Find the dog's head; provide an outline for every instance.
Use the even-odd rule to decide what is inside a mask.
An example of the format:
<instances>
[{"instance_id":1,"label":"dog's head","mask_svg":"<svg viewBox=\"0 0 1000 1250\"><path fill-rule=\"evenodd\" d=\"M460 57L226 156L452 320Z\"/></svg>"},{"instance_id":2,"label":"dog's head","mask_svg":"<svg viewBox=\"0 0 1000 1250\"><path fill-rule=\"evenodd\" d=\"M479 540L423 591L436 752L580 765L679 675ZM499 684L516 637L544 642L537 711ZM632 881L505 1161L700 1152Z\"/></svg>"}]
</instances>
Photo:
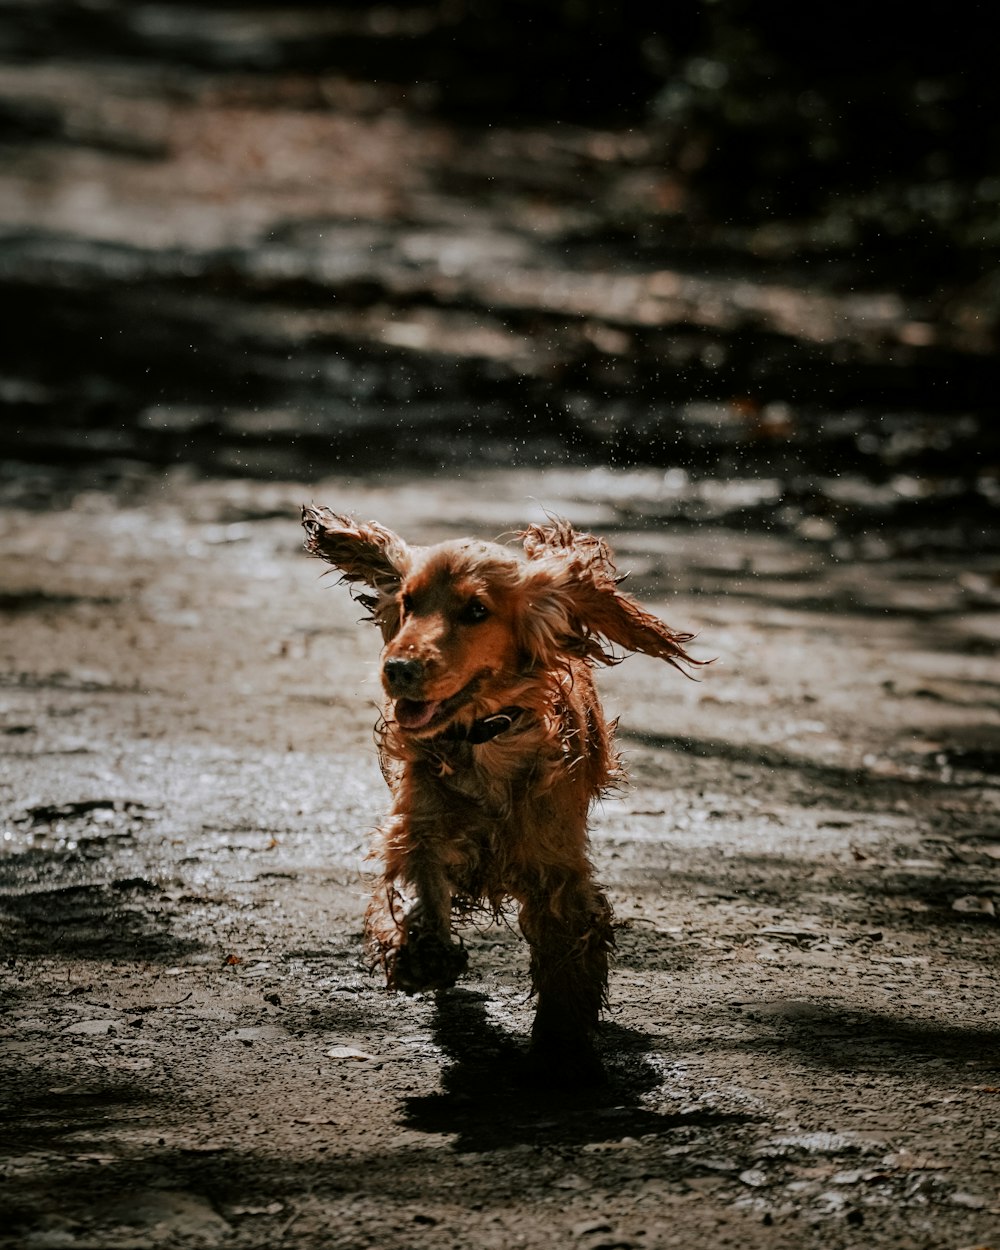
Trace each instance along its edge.
<instances>
[{"instance_id":1,"label":"dog's head","mask_svg":"<svg viewBox=\"0 0 1000 1250\"><path fill-rule=\"evenodd\" d=\"M400 731L419 737L433 736L458 719L487 714L510 702L504 693L530 675L564 668L573 657L614 664L613 646L662 658L676 667L698 664L683 649L693 636L675 632L619 591L614 566L606 544L590 535L576 533L565 521L533 526L520 535L522 548L464 540L416 548L376 523L360 524L321 507L303 507L307 549L339 569L383 633L382 681Z\"/></svg>"}]
</instances>

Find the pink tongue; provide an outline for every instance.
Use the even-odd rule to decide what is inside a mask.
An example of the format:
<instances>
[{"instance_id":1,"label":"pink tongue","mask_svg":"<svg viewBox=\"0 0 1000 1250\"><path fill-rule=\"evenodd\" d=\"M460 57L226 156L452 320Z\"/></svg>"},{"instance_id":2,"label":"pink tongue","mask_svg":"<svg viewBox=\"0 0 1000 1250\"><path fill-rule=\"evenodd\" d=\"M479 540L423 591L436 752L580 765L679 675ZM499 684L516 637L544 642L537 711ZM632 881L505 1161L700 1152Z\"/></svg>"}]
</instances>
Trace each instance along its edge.
<instances>
[{"instance_id":1,"label":"pink tongue","mask_svg":"<svg viewBox=\"0 0 1000 1250\"><path fill-rule=\"evenodd\" d=\"M432 719L440 705L440 701L420 701L405 699L398 699L395 704L395 713L397 722L403 729L418 729L428 724Z\"/></svg>"}]
</instances>

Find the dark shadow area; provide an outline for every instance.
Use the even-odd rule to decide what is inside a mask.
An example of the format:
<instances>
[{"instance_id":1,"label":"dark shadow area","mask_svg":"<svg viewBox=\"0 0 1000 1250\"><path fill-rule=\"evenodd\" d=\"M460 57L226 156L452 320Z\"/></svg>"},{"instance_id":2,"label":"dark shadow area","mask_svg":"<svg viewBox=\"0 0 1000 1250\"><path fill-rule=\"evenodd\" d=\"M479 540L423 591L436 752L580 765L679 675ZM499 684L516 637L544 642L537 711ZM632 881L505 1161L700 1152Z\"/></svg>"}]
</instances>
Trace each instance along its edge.
<instances>
[{"instance_id":1,"label":"dark shadow area","mask_svg":"<svg viewBox=\"0 0 1000 1250\"><path fill-rule=\"evenodd\" d=\"M339 993L333 991L324 1007L312 1008L305 1012L292 1008L282 1016L282 1024L294 1033L350 1034L362 1036L371 1031L377 1022L383 1027L379 1018L372 1008L370 1000L360 999L356 993Z\"/></svg>"},{"instance_id":2,"label":"dark shadow area","mask_svg":"<svg viewBox=\"0 0 1000 1250\"><path fill-rule=\"evenodd\" d=\"M687 571L684 579L664 568L628 578L629 591L636 597L647 599L680 591L714 596L728 604L757 605L770 614L779 611L818 615L831 614L877 620L892 619L912 623L915 631L925 632L935 627L934 643L939 650L962 651L970 641L960 636L945 638L943 627L956 618L967 619L975 614L976 608L959 602L957 593L950 603L940 606L928 606L891 602L892 593L873 570L871 582L851 587L824 585L811 592L806 588L811 580L808 574L790 574L782 578L767 575L755 576L751 570L727 574L721 570ZM761 514L758 523L746 523L729 515L724 522L741 532L750 534L774 529ZM697 531L697 525L660 517L646 524L658 524L673 531ZM768 620L768 629L781 628ZM786 588L785 583L798 582L794 588ZM817 622L817 629L823 629L823 622ZM991 611L984 604L981 611Z\"/></svg>"},{"instance_id":3,"label":"dark shadow area","mask_svg":"<svg viewBox=\"0 0 1000 1250\"><path fill-rule=\"evenodd\" d=\"M163 1095L138 1082L82 1074L76 1084L43 1091L37 1086L28 1087L22 1082L5 1087L17 1089L14 1098L4 1098L5 1147L11 1150L48 1150L71 1149L89 1134L100 1136L140 1119L162 1113L165 1099Z\"/></svg>"},{"instance_id":4,"label":"dark shadow area","mask_svg":"<svg viewBox=\"0 0 1000 1250\"><path fill-rule=\"evenodd\" d=\"M580 1145L631 1136L664 1135L683 1127L747 1123L751 1116L704 1112L663 1116L642 1107L642 1097L660 1084L656 1071L643 1056L649 1045L644 1035L607 1021L600 1027L599 1044L606 1065L607 1085L594 1087L567 1088L556 1072L550 1083L529 1072L521 1046L491 1020L485 1008L486 996L463 989L437 994L433 1038L447 1056L440 1093L406 1098L403 1124L423 1132L457 1134L454 1149L460 1152L490 1151L525 1144Z\"/></svg>"},{"instance_id":5,"label":"dark shadow area","mask_svg":"<svg viewBox=\"0 0 1000 1250\"><path fill-rule=\"evenodd\" d=\"M370 275L318 283L261 281L255 252L193 258L178 252L154 267L185 275L146 274L152 262L137 252L134 262L82 243L63 256L66 240L0 238L9 326L0 361L20 382L10 389L4 453L44 465L125 457L154 467L185 460L207 473L294 476L364 467L374 439L382 446L384 466L478 463L681 464L700 478L770 472L782 478L786 508L813 504L813 493L798 474L855 471L878 482L897 472L927 468L956 474L959 482L918 501L891 497L878 509L826 500L821 511L857 529L871 517L904 525L946 509L953 524L980 525L992 516L991 500L978 491L969 460L972 446L996 448L996 430L979 408L1000 383L997 359L938 348L883 353L873 345L843 343L838 351L782 334L743 312L727 327L691 324L698 303L731 298L708 289L692 297L692 309L653 330L641 324L639 309L614 317L601 313L603 274L571 280L595 285L594 306L583 319L574 304L537 309L542 294L504 290L509 281L488 257L464 297L442 289L436 271L414 277L404 255L388 255ZM487 322L506 347L479 354L461 345ZM676 521L704 519L704 500L679 499L669 515ZM295 263L304 273L324 270L326 253L303 248ZM395 346L395 322L410 324L427 347ZM534 281L542 292L569 277L556 265ZM345 237L341 248L366 265L367 243ZM745 507L733 519L757 529L767 518ZM40 274L35 250L52 255ZM613 352L595 345L595 339L619 344ZM63 346L56 359L49 348L54 336ZM544 344L545 366L530 359ZM81 265L78 249L94 253Z\"/></svg>"},{"instance_id":6,"label":"dark shadow area","mask_svg":"<svg viewBox=\"0 0 1000 1250\"><path fill-rule=\"evenodd\" d=\"M118 959L174 962L202 948L199 942L177 936L172 930L176 906L164 898L162 885L148 875L117 876L107 865L120 862L122 850L140 847L153 814L143 802L117 798L91 798L28 806L11 822L17 829L17 842L7 842L0 864L0 913L3 923L0 950L22 958L43 955L104 961Z\"/></svg>"},{"instance_id":7,"label":"dark shadow area","mask_svg":"<svg viewBox=\"0 0 1000 1250\"><path fill-rule=\"evenodd\" d=\"M706 906L739 900L792 913L802 907L823 919L795 937L783 936L790 945L805 950L831 934L849 926L862 936L876 925L900 929L997 929L997 916L987 911L955 910L954 901L964 896L990 896L993 861L983 855L981 864L969 863L962 871L928 868L913 870L895 862L893 847L885 846L862 858L854 868L846 857L824 861L778 854L753 854L734 839L722 863L702 850L692 855L688 848L666 837L645 855L635 852L628 870L616 869L620 881L638 897L653 900L671 896L703 899ZM616 959L625 967L684 970L690 957L674 936L647 930L632 922L621 932ZM726 936L730 939L766 939L767 933L751 923L736 923ZM905 845L896 854L913 857L921 852ZM667 860L686 862L684 867L663 868ZM848 836L842 847L848 854L854 844ZM751 834L742 845L752 843Z\"/></svg>"},{"instance_id":8,"label":"dark shadow area","mask_svg":"<svg viewBox=\"0 0 1000 1250\"><path fill-rule=\"evenodd\" d=\"M651 1175L670 1184L711 1172L710 1157L720 1135L739 1138L739 1126L753 1123L753 1116L704 1114L642 1117L635 1108L608 1101L520 1097L508 1107L499 1105L506 1092L497 1087L489 1100L480 1084L464 1091L469 1105L457 1115L463 1123L478 1111L499 1117L496 1130L488 1135L466 1134L457 1151L482 1150L485 1156L464 1166L453 1150L384 1145L379 1150L325 1153L330 1143L306 1130L309 1141L290 1148L288 1140L219 1145L211 1133L206 1140L192 1139L185 1129L190 1100L126 1081L82 1077L72 1088L26 1094L4 1108L5 1142L20 1168L0 1189L0 1238L40 1239L53 1230L97 1246L112 1228L117 1239L130 1229L133 1240L152 1238L159 1244L213 1244L234 1227L256 1245L277 1245L284 1241L303 1198L354 1217L360 1214L402 1234L394 1244L406 1244L406 1224L441 1206L475 1212L496 1202L498 1152L520 1145L560 1146L614 1140L640 1132L669 1138L675 1131L685 1150L643 1161ZM426 1112L418 1105L413 1126L435 1133L461 1131L447 1112ZM600 1162L605 1184L632 1177L629 1161L612 1154ZM539 1154L538 1166L551 1176L555 1154ZM57 1074L41 1070L40 1085L47 1085ZM531 1164L524 1183L536 1182ZM693 1148L704 1140L704 1158Z\"/></svg>"},{"instance_id":9,"label":"dark shadow area","mask_svg":"<svg viewBox=\"0 0 1000 1250\"><path fill-rule=\"evenodd\" d=\"M793 3L727 0L708 5L688 0L664 8L629 0L611 7L594 0L484 0L477 5L401 0L383 5L299 3L292 22L264 2L246 2L241 26L221 20L230 5L162 6L155 21L137 21L127 5L94 5L78 0L41 0L35 4L7 6L0 29L6 49L19 59L112 57L150 68L167 61L191 71L294 80L273 94L316 109L339 99L363 109L398 104L452 119L617 124L655 121L663 152L699 187L701 213L739 220L812 216L828 206L833 190L860 191L938 181L962 188L985 176L997 143L997 90L988 40L976 38L983 10L974 3L957 3L944 24L931 12L908 11L906 23L869 23L862 41L856 35L861 12L824 2L804 13ZM30 135L108 143L114 136L93 125L80 137L58 108L43 100L12 101L0 108L0 132L16 142ZM932 263L958 210L945 203L905 203L894 228L909 227ZM846 248L858 235L831 231L829 244ZM156 152L148 135L136 154Z\"/></svg>"},{"instance_id":10,"label":"dark shadow area","mask_svg":"<svg viewBox=\"0 0 1000 1250\"><path fill-rule=\"evenodd\" d=\"M196 1241L213 1240L214 1203L239 1190L240 1180L259 1171L259 1162L250 1152L204 1150L193 1140L188 1148L173 1145L175 1121L191 1111L189 1101L174 1088L165 1092L149 1084L82 1073L67 1082L67 1072L37 1068L37 1083L28 1091L22 1078L0 1071L1 1087L19 1091L2 1105L5 1156L17 1162L0 1190L0 1237L5 1245L19 1245L17 1238L46 1238L54 1225L61 1236L86 1237L88 1245L102 1244L111 1227L119 1238L124 1225L147 1235L161 1217L168 1222L158 1233L187 1242L192 1234L191 1203L195 1203ZM290 1171L274 1184L283 1196L297 1188ZM180 1214L182 1226L174 1230L168 1221ZM133 1144L136 1136L149 1139L141 1145Z\"/></svg>"},{"instance_id":11,"label":"dark shadow area","mask_svg":"<svg viewBox=\"0 0 1000 1250\"><path fill-rule=\"evenodd\" d=\"M953 1082L955 1069L962 1069L962 1076L973 1081L968 1064L992 1064L1000 1072L1000 1027L990 1020L980 1028L954 1026L938 1021L922 1020L799 1001L744 1005L740 1017L772 1032L770 1038L748 1043L751 1048L793 1047L805 1058L821 1067L897 1072L909 1065L930 1061L945 1063L948 1083ZM921 1079L930 1080L925 1070Z\"/></svg>"},{"instance_id":12,"label":"dark shadow area","mask_svg":"<svg viewBox=\"0 0 1000 1250\"><path fill-rule=\"evenodd\" d=\"M33 589L19 592L0 592L0 612L20 615L61 612L71 610L80 605L91 607L107 607L121 602L120 598L116 597L96 595L54 594Z\"/></svg>"},{"instance_id":13,"label":"dark shadow area","mask_svg":"<svg viewBox=\"0 0 1000 1250\"><path fill-rule=\"evenodd\" d=\"M77 489L185 465L202 474L315 479L334 473L540 464L681 469L691 479L642 515L644 523L696 527L707 521L820 542L846 557L878 529L880 547L914 555L1000 551L1000 437L989 400L999 390L1000 242L995 223L1000 144L995 67L974 38L975 7L963 5L947 27L910 12L902 38L872 29L859 42L852 23L749 0L652 6L562 0L298 5L291 15L262 3L135 7L48 0L0 11L0 140L11 207L0 213L0 429L0 498L51 498L27 479L81 465ZM755 502L714 501L702 483L773 477L775 489Z\"/></svg>"},{"instance_id":14,"label":"dark shadow area","mask_svg":"<svg viewBox=\"0 0 1000 1250\"><path fill-rule=\"evenodd\" d=\"M853 793L863 793L865 804L870 808L872 803L897 801L901 791L948 792L958 789L981 788L988 780L942 778L940 773L912 772L900 767L897 773L887 776L864 769L837 766L791 755L778 749L753 743L661 734L620 726L618 738L650 750L696 757L725 760L765 772L797 771L814 792L821 786L836 794L842 804ZM636 758L631 762L631 772L640 779L649 762Z\"/></svg>"},{"instance_id":15,"label":"dark shadow area","mask_svg":"<svg viewBox=\"0 0 1000 1250\"><path fill-rule=\"evenodd\" d=\"M35 877L35 884L9 883L9 860L0 879L0 951L6 957L26 958L40 956L99 961L117 960L174 963L204 948L199 941L179 937L173 932L171 910L160 904L161 886L143 877L119 878L112 881L38 886L37 879L58 877L80 865L75 855L62 856L30 852L18 857L18 867Z\"/></svg>"}]
</instances>

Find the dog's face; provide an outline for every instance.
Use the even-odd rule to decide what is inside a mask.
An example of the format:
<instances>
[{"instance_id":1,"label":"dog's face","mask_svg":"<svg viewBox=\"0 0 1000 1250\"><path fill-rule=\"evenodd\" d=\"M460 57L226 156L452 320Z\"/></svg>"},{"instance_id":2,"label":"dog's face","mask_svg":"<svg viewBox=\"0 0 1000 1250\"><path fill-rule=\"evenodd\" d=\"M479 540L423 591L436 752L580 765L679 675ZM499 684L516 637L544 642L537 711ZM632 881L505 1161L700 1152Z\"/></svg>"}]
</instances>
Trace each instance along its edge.
<instances>
[{"instance_id":1,"label":"dog's face","mask_svg":"<svg viewBox=\"0 0 1000 1250\"><path fill-rule=\"evenodd\" d=\"M700 664L683 649L693 635L675 632L621 591L607 544L591 535L578 533L563 521L531 526L520 535L521 549L467 540L413 548L393 532L373 522L361 523L318 506L302 508L308 550L337 568L368 610L385 639L381 677L400 732L417 737L434 736L460 717L481 716L511 702L503 696L513 684L535 674L564 670L573 657L607 665L617 659L606 643L660 658L677 667Z\"/></svg>"},{"instance_id":2,"label":"dog's face","mask_svg":"<svg viewBox=\"0 0 1000 1250\"><path fill-rule=\"evenodd\" d=\"M436 734L475 704L487 708L515 678L526 658L519 642L520 595L524 560L507 549L486 543L454 542L413 553L412 565L399 585L390 613L398 614L398 628L385 647L382 660L382 681L387 695L394 701L395 724L405 733L421 737Z\"/></svg>"}]
</instances>

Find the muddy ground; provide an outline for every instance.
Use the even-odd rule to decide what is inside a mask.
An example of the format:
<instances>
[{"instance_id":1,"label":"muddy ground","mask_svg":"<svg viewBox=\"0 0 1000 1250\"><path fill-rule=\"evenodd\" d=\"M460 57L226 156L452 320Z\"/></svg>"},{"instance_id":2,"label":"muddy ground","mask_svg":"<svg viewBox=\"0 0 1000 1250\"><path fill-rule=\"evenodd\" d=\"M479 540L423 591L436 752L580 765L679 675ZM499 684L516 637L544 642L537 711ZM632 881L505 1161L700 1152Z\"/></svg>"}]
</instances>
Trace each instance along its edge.
<instances>
[{"instance_id":1,"label":"muddy ground","mask_svg":"<svg viewBox=\"0 0 1000 1250\"><path fill-rule=\"evenodd\" d=\"M824 218L743 223L710 218L694 172L651 119L562 119L441 111L441 62L418 61L424 34L476 95L483 77L432 24L463 6L39 3L0 5L0 1134L0 1247L23 1250L284 1246L335 1250L505 1247L951 1250L1000 1245L1000 927L1000 445L996 274L938 264L894 240L904 190L887 188L887 208L843 200ZM511 926L465 932L471 971L452 993L391 998L360 962L366 842L388 799L374 756L377 636L301 545L297 506L310 499L383 521L415 540L505 533L552 510L611 539L638 595L718 659L698 684L641 657L600 677L631 771L631 786L594 813L594 854L621 921L609 1012L599 1039L610 1083L598 1092L527 1091L519 1067L531 1020L525 947Z\"/></svg>"},{"instance_id":2,"label":"muddy ground","mask_svg":"<svg viewBox=\"0 0 1000 1250\"><path fill-rule=\"evenodd\" d=\"M1000 998L996 978L1000 897L1000 603L978 558L842 562L821 543L664 523L669 483L655 472L555 469L279 484L135 473L109 493L37 472L55 507L4 507L0 605L4 1152L0 1245L27 1249L196 1246L407 1247L968 1247L1000 1244ZM700 631L699 654L719 658L699 684L640 656L601 676L630 766L631 786L594 814L594 854L620 919L610 1010L599 1037L610 1084L598 1092L531 1092L518 1079L531 1014L524 944L510 927L467 930L471 969L454 992L393 998L360 963L366 837L387 802L372 743L378 638L349 599L301 550L295 505L307 497L378 518L415 539L504 532L550 508L610 536L639 596L675 624Z\"/></svg>"}]
</instances>

